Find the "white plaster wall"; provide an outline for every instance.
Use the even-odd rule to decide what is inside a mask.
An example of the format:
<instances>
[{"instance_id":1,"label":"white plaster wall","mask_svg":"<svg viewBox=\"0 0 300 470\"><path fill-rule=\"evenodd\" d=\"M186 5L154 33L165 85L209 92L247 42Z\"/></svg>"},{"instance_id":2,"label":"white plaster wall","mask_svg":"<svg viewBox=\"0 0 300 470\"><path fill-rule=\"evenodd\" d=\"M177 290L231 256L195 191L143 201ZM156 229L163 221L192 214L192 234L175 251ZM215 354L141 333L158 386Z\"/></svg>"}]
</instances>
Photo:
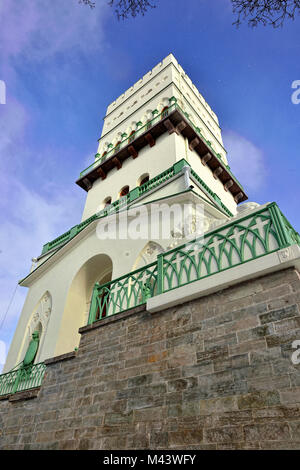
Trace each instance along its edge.
<instances>
[{"instance_id":1,"label":"white plaster wall","mask_svg":"<svg viewBox=\"0 0 300 470\"><path fill-rule=\"evenodd\" d=\"M112 278L116 278L131 271L133 265L148 240L98 240L95 230L95 222L84 233L74 238L47 262L48 269L44 270L42 265L39 269L40 275L31 284L8 355L4 371L8 371L16 364L26 328L36 305L43 294L48 291L52 298L52 309L47 332L39 357L40 362L50 357L68 352L79 344L78 328L85 324L86 312L82 303L79 309L75 296L65 312L66 303L74 277L89 259L100 254L110 256L113 265ZM222 147L222 141L217 117L180 66L171 54L166 58L108 107L98 151L103 152L108 143L119 140L120 133L129 131L138 121L145 122L153 109L166 105L169 98L175 96L184 110L188 112L196 126L198 126L212 143L217 152L221 153L226 163L226 155ZM133 190L142 174L147 173L152 178L168 168L182 158L186 158L193 168L212 190L216 192L232 212L235 212L235 204L231 195L225 192L221 183L213 178L210 170L202 165L199 158L194 152L190 152L183 138L174 134L170 136L166 132L152 148L147 147L140 151L138 158L127 160L119 171L115 169L110 172L106 180L97 180L88 194L82 220L86 219L101 209L103 200L109 196L115 201L121 188L127 184ZM77 278L73 288L78 289L87 282L84 275ZM171 187L162 189L159 193L160 197L170 194ZM171 188L181 190L182 180L178 179ZM167 240L156 240L166 249ZM203 128L200 117L208 126ZM103 267L99 266L99 276Z\"/></svg>"},{"instance_id":2,"label":"white plaster wall","mask_svg":"<svg viewBox=\"0 0 300 470\"><path fill-rule=\"evenodd\" d=\"M105 134L111 124L110 121L116 119L120 112L125 112L130 105L137 101L143 100L148 91L148 87L155 81L154 86L158 87L157 83L161 81L167 84L175 78L179 83L179 77L188 89L195 99L199 100L199 109L205 110L207 114L214 122L215 127L218 128L218 119L216 115L187 75L172 54L170 54L165 58L151 70L147 73L132 86L127 90L118 98L108 106L106 116L110 115L111 119L106 121L103 131ZM174 70L176 70L175 77L174 74Z\"/></svg>"},{"instance_id":3,"label":"white plaster wall","mask_svg":"<svg viewBox=\"0 0 300 470\"><path fill-rule=\"evenodd\" d=\"M157 139L155 147L150 148L149 146L145 147L139 152L139 156L135 159L130 158L126 160L120 170L114 169L109 172L105 180L99 179L95 181L92 188L88 191L82 221L85 220L103 208L105 199L110 196L113 202L119 199L119 192L127 184L130 190L136 187L141 176L148 172L150 179L158 175L173 165L175 162L185 158L204 181L220 198L232 213L236 213L236 204L230 191L226 192L223 185L219 179L215 179L211 171L208 166L203 166L197 153L189 149L187 140L180 135L164 133L161 137Z\"/></svg>"},{"instance_id":4,"label":"white plaster wall","mask_svg":"<svg viewBox=\"0 0 300 470\"><path fill-rule=\"evenodd\" d=\"M175 91L175 87L170 83L165 82L161 83L156 80L160 80L157 77L153 86L151 86L137 97L133 97L129 102L122 105L113 113L104 119L104 124L101 137L99 141L98 151L100 154L107 149L106 145L109 143L115 143L119 140L121 140L121 135L124 131L129 135L131 131L136 129L136 123L140 121L144 124L150 119L154 118L151 112L156 109L160 110L165 106L169 105L169 100L173 95Z\"/></svg>"},{"instance_id":5,"label":"white plaster wall","mask_svg":"<svg viewBox=\"0 0 300 470\"><path fill-rule=\"evenodd\" d=\"M189 115L192 122L201 129L205 138L211 142L214 150L219 153L227 164L226 152L223 146L222 138L217 116L213 111L187 75L172 54L166 57L166 58L143 77L124 93L108 107L98 148L98 152L101 156L109 143L116 144L121 138L121 134L125 132L129 134L131 130L135 129L135 126L138 121L145 123L151 116L151 111L155 109L162 109L162 104L167 105L168 98L174 96L178 99L178 103Z\"/></svg>"},{"instance_id":6,"label":"white plaster wall","mask_svg":"<svg viewBox=\"0 0 300 470\"><path fill-rule=\"evenodd\" d=\"M78 346L80 337L77 330L86 324L86 311L80 299L80 288L85 291L86 276L79 279L75 286L78 291L78 303L75 299L72 306L74 315L70 315L70 308L65 311L67 297L74 278L82 266L93 257L102 254L109 256L112 262L112 278L117 278L130 272L140 252L148 241L143 239L131 240L99 240L96 235L96 222L84 239L77 242L76 237L66 246L62 248L52 259L47 261L49 265L47 270L38 277L30 286L24 305L6 361L4 372L8 371L18 363L18 356L23 343L24 333L30 320L33 310L43 294L48 291L52 298L52 310L44 343L39 355L39 360L43 361L48 358L71 351ZM99 278L103 273L103 266L99 265ZM166 248L167 240L159 242Z\"/></svg>"},{"instance_id":7,"label":"white plaster wall","mask_svg":"<svg viewBox=\"0 0 300 470\"><path fill-rule=\"evenodd\" d=\"M148 146L143 148L136 159L129 158L125 160L121 169L115 168L109 172L105 180L99 179L95 181L92 188L88 191L82 219L83 221L103 208L103 202L107 197L111 197L113 202L119 199L119 192L125 185L129 185L130 191L137 186L140 177L145 173L149 173L150 179L161 173L173 165L177 161L184 157L177 155L175 141L177 136L166 133L157 139L155 146L151 148Z\"/></svg>"},{"instance_id":8,"label":"white plaster wall","mask_svg":"<svg viewBox=\"0 0 300 470\"><path fill-rule=\"evenodd\" d=\"M205 167L201 162L201 160L198 154L194 151L191 151L186 145L186 159L190 164L192 168L203 180L209 187L213 191L218 195L221 200L232 213L236 214L237 205L230 191L225 191L224 187L222 183L219 179L215 179L211 170L207 165Z\"/></svg>"}]
</instances>

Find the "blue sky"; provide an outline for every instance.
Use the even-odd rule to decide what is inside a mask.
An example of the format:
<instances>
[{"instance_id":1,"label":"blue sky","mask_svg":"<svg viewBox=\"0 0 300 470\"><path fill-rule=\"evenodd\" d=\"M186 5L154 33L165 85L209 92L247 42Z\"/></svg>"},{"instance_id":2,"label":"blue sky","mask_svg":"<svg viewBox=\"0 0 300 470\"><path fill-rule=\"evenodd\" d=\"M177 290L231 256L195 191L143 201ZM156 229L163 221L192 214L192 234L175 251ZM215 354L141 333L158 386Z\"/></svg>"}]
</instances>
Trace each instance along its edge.
<instances>
[{"instance_id":1,"label":"blue sky","mask_svg":"<svg viewBox=\"0 0 300 470\"><path fill-rule=\"evenodd\" d=\"M5 315L17 282L29 271L32 257L40 253L42 245L80 221L86 193L74 184L79 172L91 163L95 153L107 105L167 55L172 52L218 116L231 167L246 189L250 201L262 203L275 200L296 229L300 230L299 189L300 106L292 103L292 82L300 79L299 55L300 51L299 18L279 29L259 27L254 30L245 25L237 29L231 24L234 20L230 0L156 0L157 7L144 16L119 22L105 0L96 0L96 8L92 10L74 0L0 0L0 80L6 81L6 105L0 104L0 204L2 219L0 234L0 339L9 345L26 295L26 288L18 287L9 312Z\"/></svg>"}]
</instances>

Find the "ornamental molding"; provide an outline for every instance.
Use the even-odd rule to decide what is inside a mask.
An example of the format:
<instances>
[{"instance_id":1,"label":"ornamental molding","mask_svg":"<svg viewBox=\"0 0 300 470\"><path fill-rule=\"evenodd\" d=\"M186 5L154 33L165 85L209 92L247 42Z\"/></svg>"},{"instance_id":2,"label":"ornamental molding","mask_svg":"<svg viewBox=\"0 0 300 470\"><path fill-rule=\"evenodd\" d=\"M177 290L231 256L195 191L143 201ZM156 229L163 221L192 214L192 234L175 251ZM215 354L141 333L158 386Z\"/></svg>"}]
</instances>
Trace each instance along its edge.
<instances>
[{"instance_id":1,"label":"ornamental molding","mask_svg":"<svg viewBox=\"0 0 300 470\"><path fill-rule=\"evenodd\" d=\"M287 247L277 252L278 257L280 262L283 263L293 258L293 252L292 247Z\"/></svg>"},{"instance_id":2,"label":"ornamental molding","mask_svg":"<svg viewBox=\"0 0 300 470\"><path fill-rule=\"evenodd\" d=\"M47 291L40 300L33 313L28 328L27 334L30 340L32 334L37 328L39 323L41 324L43 333L45 333L49 320L51 314L52 306L52 301L51 296Z\"/></svg>"}]
</instances>

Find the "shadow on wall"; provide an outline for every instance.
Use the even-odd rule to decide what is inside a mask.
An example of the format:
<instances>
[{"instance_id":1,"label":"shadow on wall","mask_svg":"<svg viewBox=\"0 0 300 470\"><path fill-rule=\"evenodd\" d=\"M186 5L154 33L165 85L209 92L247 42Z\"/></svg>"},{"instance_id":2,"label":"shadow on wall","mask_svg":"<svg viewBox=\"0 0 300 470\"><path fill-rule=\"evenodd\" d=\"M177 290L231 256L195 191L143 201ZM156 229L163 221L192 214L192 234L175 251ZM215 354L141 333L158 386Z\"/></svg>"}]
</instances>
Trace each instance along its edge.
<instances>
[{"instance_id":1,"label":"shadow on wall","mask_svg":"<svg viewBox=\"0 0 300 470\"><path fill-rule=\"evenodd\" d=\"M78 333L78 329L87 323L93 287L96 282L102 284L111 280L113 267L111 258L103 254L99 254L86 261L74 277L70 287L66 302L56 346L55 355L60 355L74 350L78 345L81 337Z\"/></svg>"}]
</instances>

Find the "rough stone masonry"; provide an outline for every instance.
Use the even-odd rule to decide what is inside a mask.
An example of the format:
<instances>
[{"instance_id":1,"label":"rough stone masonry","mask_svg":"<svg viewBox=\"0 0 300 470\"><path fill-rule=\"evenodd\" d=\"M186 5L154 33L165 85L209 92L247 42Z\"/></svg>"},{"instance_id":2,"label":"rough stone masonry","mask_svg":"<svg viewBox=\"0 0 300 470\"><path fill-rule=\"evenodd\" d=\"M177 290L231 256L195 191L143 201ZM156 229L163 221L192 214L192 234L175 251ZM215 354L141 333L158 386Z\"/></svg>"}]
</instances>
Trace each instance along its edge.
<instances>
[{"instance_id":1,"label":"rough stone masonry","mask_svg":"<svg viewBox=\"0 0 300 470\"><path fill-rule=\"evenodd\" d=\"M255 449L300 449L300 365L293 365L291 360L293 340L300 340L300 278L298 272L291 268L253 280L152 315L142 307L118 315L81 329L81 341L78 351L47 361L47 371L41 388L16 394L0 401L0 449Z\"/></svg>"}]
</instances>

